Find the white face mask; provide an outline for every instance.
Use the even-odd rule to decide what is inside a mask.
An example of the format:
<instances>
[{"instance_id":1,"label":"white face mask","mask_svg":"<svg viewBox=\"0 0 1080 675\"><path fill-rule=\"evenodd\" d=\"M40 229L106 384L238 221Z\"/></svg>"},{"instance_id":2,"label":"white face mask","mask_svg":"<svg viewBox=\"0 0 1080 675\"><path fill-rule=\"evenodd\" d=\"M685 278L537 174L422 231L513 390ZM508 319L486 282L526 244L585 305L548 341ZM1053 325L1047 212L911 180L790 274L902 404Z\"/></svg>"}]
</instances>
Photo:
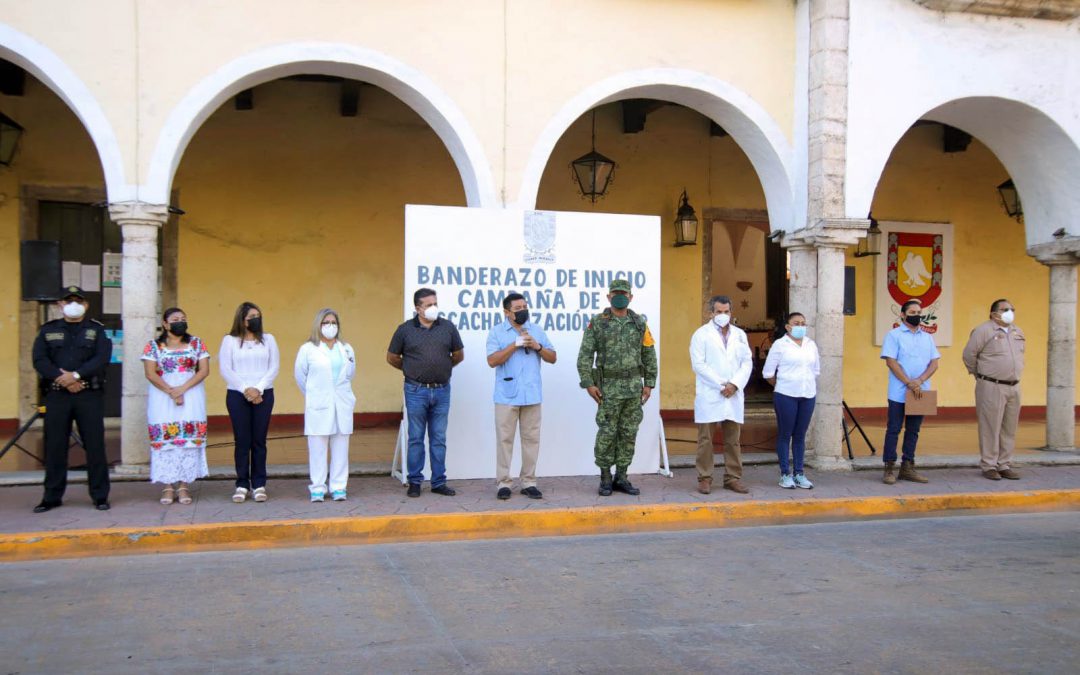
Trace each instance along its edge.
<instances>
[{"instance_id":1,"label":"white face mask","mask_svg":"<svg viewBox=\"0 0 1080 675\"><path fill-rule=\"evenodd\" d=\"M321 332L324 337L328 339L333 339L337 337L338 331L338 324L325 324L321 326Z\"/></svg>"},{"instance_id":2,"label":"white face mask","mask_svg":"<svg viewBox=\"0 0 1080 675\"><path fill-rule=\"evenodd\" d=\"M728 326L731 318L729 314L718 314L713 317L713 320L716 325L722 328Z\"/></svg>"},{"instance_id":3,"label":"white face mask","mask_svg":"<svg viewBox=\"0 0 1080 675\"><path fill-rule=\"evenodd\" d=\"M80 303L74 302L64 304L62 310L64 315L69 318L78 319L85 315L86 308Z\"/></svg>"},{"instance_id":4,"label":"white face mask","mask_svg":"<svg viewBox=\"0 0 1080 675\"><path fill-rule=\"evenodd\" d=\"M439 311L437 305L432 305L424 310L423 315L426 320L430 321L434 321L439 318Z\"/></svg>"},{"instance_id":5,"label":"white face mask","mask_svg":"<svg viewBox=\"0 0 1080 675\"><path fill-rule=\"evenodd\" d=\"M1015 316L1014 310L1010 309L1001 313L1000 317L1002 322L1008 325L1010 325L1014 322Z\"/></svg>"}]
</instances>

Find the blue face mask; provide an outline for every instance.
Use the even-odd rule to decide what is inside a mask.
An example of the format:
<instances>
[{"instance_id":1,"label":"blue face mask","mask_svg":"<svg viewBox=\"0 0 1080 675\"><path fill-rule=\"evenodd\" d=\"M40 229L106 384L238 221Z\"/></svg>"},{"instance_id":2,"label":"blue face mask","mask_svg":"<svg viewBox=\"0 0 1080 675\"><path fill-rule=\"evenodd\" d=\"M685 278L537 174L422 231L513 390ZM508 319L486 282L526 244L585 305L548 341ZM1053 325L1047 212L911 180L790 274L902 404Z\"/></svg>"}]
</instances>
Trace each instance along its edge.
<instances>
[{"instance_id":1,"label":"blue face mask","mask_svg":"<svg viewBox=\"0 0 1080 675\"><path fill-rule=\"evenodd\" d=\"M806 326L792 326L790 332L792 338L797 339L802 339L806 336L807 328Z\"/></svg>"}]
</instances>

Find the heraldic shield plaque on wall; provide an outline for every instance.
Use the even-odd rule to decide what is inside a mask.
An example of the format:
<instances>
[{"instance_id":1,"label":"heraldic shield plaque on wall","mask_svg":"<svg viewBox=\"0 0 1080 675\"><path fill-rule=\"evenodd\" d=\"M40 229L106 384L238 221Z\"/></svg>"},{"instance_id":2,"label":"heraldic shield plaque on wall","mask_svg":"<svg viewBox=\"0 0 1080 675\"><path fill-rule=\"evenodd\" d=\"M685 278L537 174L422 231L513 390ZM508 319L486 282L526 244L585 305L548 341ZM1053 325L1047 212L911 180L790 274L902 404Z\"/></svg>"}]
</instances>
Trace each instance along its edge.
<instances>
[{"instance_id":1,"label":"heraldic shield plaque on wall","mask_svg":"<svg viewBox=\"0 0 1080 675\"><path fill-rule=\"evenodd\" d=\"M523 220L525 252L523 258L525 263L555 263L556 214L552 212L540 211L525 211Z\"/></svg>"}]
</instances>

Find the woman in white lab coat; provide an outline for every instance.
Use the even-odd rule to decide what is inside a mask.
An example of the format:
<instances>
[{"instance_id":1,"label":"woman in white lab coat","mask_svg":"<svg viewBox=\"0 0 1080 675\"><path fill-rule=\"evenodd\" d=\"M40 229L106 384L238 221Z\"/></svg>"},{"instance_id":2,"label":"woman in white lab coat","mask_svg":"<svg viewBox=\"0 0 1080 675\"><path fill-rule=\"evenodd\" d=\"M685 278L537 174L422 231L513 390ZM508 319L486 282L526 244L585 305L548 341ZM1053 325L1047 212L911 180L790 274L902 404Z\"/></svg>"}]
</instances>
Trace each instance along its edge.
<instances>
[{"instance_id":1,"label":"woman in white lab coat","mask_svg":"<svg viewBox=\"0 0 1080 675\"><path fill-rule=\"evenodd\" d=\"M353 348L342 340L338 315L333 309L322 309L316 315L309 340L302 345L297 354L294 372L297 383L305 397L304 432L308 439L310 480L309 492L312 503L325 500L328 476L331 496L334 501L345 501L349 466L348 455L349 437L353 430L353 413L356 401L351 385L355 372L355 356ZM327 449L330 453L329 469L327 465Z\"/></svg>"}]
</instances>

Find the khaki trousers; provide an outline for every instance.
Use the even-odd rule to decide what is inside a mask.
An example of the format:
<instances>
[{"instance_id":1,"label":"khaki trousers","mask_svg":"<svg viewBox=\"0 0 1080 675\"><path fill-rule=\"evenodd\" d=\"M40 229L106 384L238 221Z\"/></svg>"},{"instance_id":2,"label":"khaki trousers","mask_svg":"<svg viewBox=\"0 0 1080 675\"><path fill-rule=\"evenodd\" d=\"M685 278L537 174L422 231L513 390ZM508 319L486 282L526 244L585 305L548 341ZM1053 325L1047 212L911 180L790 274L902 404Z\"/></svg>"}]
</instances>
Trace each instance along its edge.
<instances>
[{"instance_id":1,"label":"khaki trousers","mask_svg":"<svg viewBox=\"0 0 1080 675\"><path fill-rule=\"evenodd\" d=\"M1015 437L1021 405L1020 384L1012 386L999 384L976 378L975 395L980 452L980 466L982 470L997 469L1009 469L1015 445Z\"/></svg>"},{"instance_id":2,"label":"khaki trousers","mask_svg":"<svg viewBox=\"0 0 1080 675\"><path fill-rule=\"evenodd\" d=\"M725 420L721 422L703 423L698 424L698 433L696 466L699 478L712 477L715 460L713 446L713 432L718 423L721 428L724 440L724 458L725 464L724 485L742 479L742 464L740 440L741 425L731 420Z\"/></svg>"},{"instance_id":3,"label":"khaki trousers","mask_svg":"<svg viewBox=\"0 0 1080 675\"><path fill-rule=\"evenodd\" d=\"M520 488L536 487L536 467L539 451L541 420L541 404L518 406L495 404L495 420L497 448L497 479L499 488L510 488L513 482L510 471L516 435L520 428L521 452Z\"/></svg>"}]
</instances>

